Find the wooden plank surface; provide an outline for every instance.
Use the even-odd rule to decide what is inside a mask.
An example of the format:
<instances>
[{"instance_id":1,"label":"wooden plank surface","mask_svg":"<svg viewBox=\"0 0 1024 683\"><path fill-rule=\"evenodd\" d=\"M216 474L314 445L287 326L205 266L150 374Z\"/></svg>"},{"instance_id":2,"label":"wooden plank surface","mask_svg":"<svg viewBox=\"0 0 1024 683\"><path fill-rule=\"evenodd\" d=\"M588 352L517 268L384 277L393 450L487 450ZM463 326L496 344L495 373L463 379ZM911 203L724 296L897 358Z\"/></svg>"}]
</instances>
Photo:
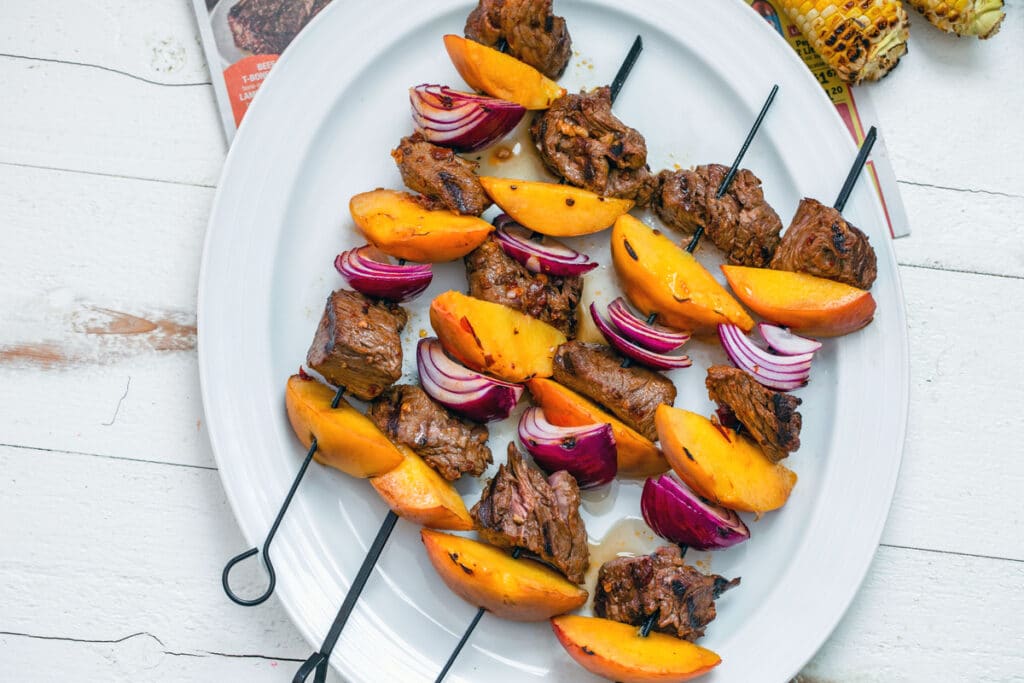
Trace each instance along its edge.
<instances>
[{"instance_id":1,"label":"wooden plank surface","mask_svg":"<svg viewBox=\"0 0 1024 683\"><path fill-rule=\"evenodd\" d=\"M8 258L0 277L0 494L0 649L4 675L42 681L287 680L309 651L275 600L250 612L233 605L221 594L218 575L225 559L243 545L221 489L203 427L194 349L195 293L199 249L225 149L189 3L53 0L0 6L0 86L7 95L0 111L0 215ZM1024 294L1024 163L1024 127L1015 124L1023 110L1024 1L1010 0L1003 32L986 43L942 36L915 15L910 54L895 72L872 90L915 233L895 245L907 298L912 356L911 414L903 470L881 548L854 606L800 678L807 683L909 680L1023 681L1024 514L1017 503L1024 486L1024 460L1018 457L1024 370L1012 359L1024 316L1017 303Z\"/></svg>"}]
</instances>

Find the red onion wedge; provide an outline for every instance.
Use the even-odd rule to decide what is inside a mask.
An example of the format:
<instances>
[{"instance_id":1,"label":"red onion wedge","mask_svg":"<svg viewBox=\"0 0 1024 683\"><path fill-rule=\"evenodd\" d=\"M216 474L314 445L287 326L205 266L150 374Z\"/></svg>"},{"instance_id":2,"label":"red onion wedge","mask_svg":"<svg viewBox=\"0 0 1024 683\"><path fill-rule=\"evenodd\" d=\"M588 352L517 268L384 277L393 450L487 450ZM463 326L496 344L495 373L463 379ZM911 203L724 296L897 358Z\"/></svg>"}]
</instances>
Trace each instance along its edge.
<instances>
[{"instance_id":1,"label":"red onion wedge","mask_svg":"<svg viewBox=\"0 0 1024 683\"><path fill-rule=\"evenodd\" d=\"M678 349L690 339L690 334L659 325L651 323L633 313L623 298L619 297L610 304L607 309L610 320L622 334L635 343L657 353L665 353Z\"/></svg>"},{"instance_id":2,"label":"red onion wedge","mask_svg":"<svg viewBox=\"0 0 1024 683\"><path fill-rule=\"evenodd\" d=\"M522 414L518 428L519 437L525 448L541 468L550 473L565 469L575 478L581 489L592 488L606 484L616 477L617 469L617 457L612 425L599 423L573 427L559 427L549 423L541 407L531 407Z\"/></svg>"},{"instance_id":3,"label":"red onion wedge","mask_svg":"<svg viewBox=\"0 0 1024 683\"><path fill-rule=\"evenodd\" d=\"M453 90L445 86L424 84L409 89L414 127L426 140L439 145L450 147L460 152L473 152L484 148L505 136L519 123L526 111L524 107L504 100Z\"/></svg>"},{"instance_id":4,"label":"red onion wedge","mask_svg":"<svg viewBox=\"0 0 1024 683\"><path fill-rule=\"evenodd\" d=\"M429 285L432 279L432 269L430 264L419 264L397 265L389 262L387 255L374 247L368 245L340 253L335 260L335 267L354 289L367 296L399 301L408 301L424 291Z\"/></svg>"},{"instance_id":5,"label":"red onion wedge","mask_svg":"<svg viewBox=\"0 0 1024 683\"><path fill-rule=\"evenodd\" d=\"M599 266L596 262L592 262L588 256L574 250L553 238L542 236L539 242L532 238L532 233L506 214L501 214L492 221L496 228L495 236L505 252L532 272L549 274L555 276L565 277L581 275Z\"/></svg>"},{"instance_id":6,"label":"red onion wedge","mask_svg":"<svg viewBox=\"0 0 1024 683\"><path fill-rule=\"evenodd\" d=\"M444 351L438 338L426 338L419 341L417 348L417 365L421 388L435 400L451 410L477 422L485 422L507 418L523 393L523 386L498 380L468 369L451 359Z\"/></svg>"},{"instance_id":7,"label":"red onion wedge","mask_svg":"<svg viewBox=\"0 0 1024 683\"><path fill-rule=\"evenodd\" d=\"M625 356L639 363L656 369L663 370L682 368L691 366L692 362L688 356L684 355L673 356L655 352L641 346L624 336L614 325L603 318L597 309L596 302L592 302L590 306L590 312L596 326L612 347Z\"/></svg>"},{"instance_id":8,"label":"red onion wedge","mask_svg":"<svg viewBox=\"0 0 1024 683\"><path fill-rule=\"evenodd\" d=\"M722 345L730 359L737 367L746 371L764 386L781 391L788 391L805 385L809 376L813 353L787 356L776 355L768 352L753 343L737 326L730 324L720 324L717 329Z\"/></svg>"},{"instance_id":9,"label":"red onion wedge","mask_svg":"<svg viewBox=\"0 0 1024 683\"><path fill-rule=\"evenodd\" d=\"M762 338L775 353L789 356L815 352L823 346L820 341L796 335L787 328L768 323L762 322L757 325Z\"/></svg>"},{"instance_id":10,"label":"red onion wedge","mask_svg":"<svg viewBox=\"0 0 1024 683\"><path fill-rule=\"evenodd\" d=\"M700 550L723 549L747 540L750 536L750 531L735 512L717 505L699 496L671 472L646 480L641 497L641 511L648 526L658 535L674 543L681 544Z\"/></svg>"}]
</instances>

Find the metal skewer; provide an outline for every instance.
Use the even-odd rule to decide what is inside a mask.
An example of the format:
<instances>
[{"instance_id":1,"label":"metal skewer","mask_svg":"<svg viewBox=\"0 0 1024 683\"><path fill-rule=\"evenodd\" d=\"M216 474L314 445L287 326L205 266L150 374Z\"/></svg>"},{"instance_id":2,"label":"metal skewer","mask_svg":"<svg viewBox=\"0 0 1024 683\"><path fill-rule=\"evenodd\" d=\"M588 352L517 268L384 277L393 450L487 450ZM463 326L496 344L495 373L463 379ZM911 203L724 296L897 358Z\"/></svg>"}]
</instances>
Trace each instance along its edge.
<instances>
[{"instance_id":1,"label":"metal skewer","mask_svg":"<svg viewBox=\"0 0 1024 683\"><path fill-rule=\"evenodd\" d=\"M268 576L268 586L262 594L254 598L248 599L239 596L230 588L229 577L232 569L240 562L258 553L260 548L255 547L237 555L227 562L222 573L222 586L227 596L238 605L249 607L259 605L266 601L274 592L276 585L276 573L269 555L269 550L273 539L318 447L318 440L314 437L303 461L280 508L264 542L263 547L262 559ZM345 392L345 387L339 387L331 403L331 408L336 409Z\"/></svg>"},{"instance_id":2,"label":"metal skewer","mask_svg":"<svg viewBox=\"0 0 1024 683\"><path fill-rule=\"evenodd\" d=\"M738 170L741 162L760 127L779 89L779 85L774 85L752 126L732 165L716 191L715 199L720 199L726 193ZM685 250L692 254L696 248L704 232L704 226L698 226L690 242Z\"/></svg>"},{"instance_id":3,"label":"metal skewer","mask_svg":"<svg viewBox=\"0 0 1024 683\"><path fill-rule=\"evenodd\" d=\"M610 86L610 96L612 103L614 103L643 49L642 37L637 35ZM437 677L434 683L441 683L445 678L452 667L486 611L481 606L468 626ZM518 560L523 550L518 547L513 550L512 557ZM622 367L629 367L632 361L627 358L622 362ZM543 236L539 233L534 231L532 237L537 238ZM648 321L652 323L656 314L652 314ZM566 183L565 178L562 178L561 183ZM300 683L298 680L293 683Z\"/></svg>"},{"instance_id":4,"label":"metal skewer","mask_svg":"<svg viewBox=\"0 0 1024 683\"><path fill-rule=\"evenodd\" d=\"M857 181L865 164L877 137L877 131L874 125L869 130L861 146L857 156L850 170L842 188L835 202L834 207L837 211L842 212Z\"/></svg>"}]
</instances>

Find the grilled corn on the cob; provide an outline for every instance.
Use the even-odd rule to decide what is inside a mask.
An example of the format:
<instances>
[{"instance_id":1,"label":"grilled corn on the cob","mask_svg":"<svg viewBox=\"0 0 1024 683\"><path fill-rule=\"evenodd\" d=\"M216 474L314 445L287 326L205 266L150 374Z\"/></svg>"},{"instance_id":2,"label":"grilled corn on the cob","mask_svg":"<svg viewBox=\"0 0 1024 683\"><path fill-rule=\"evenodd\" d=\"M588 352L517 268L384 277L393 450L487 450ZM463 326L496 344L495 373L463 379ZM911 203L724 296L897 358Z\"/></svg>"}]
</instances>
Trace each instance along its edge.
<instances>
[{"instance_id":1,"label":"grilled corn on the cob","mask_svg":"<svg viewBox=\"0 0 1024 683\"><path fill-rule=\"evenodd\" d=\"M853 84L866 80L878 80L894 68L906 50L909 22L900 0L780 0L779 5L797 25L814 48L842 79Z\"/></svg>"},{"instance_id":2,"label":"grilled corn on the cob","mask_svg":"<svg viewBox=\"0 0 1024 683\"><path fill-rule=\"evenodd\" d=\"M961 36L977 36L983 40L997 33L1005 15L1003 11L1003 0L908 0L910 4L925 16L930 23L944 31Z\"/></svg>"}]
</instances>

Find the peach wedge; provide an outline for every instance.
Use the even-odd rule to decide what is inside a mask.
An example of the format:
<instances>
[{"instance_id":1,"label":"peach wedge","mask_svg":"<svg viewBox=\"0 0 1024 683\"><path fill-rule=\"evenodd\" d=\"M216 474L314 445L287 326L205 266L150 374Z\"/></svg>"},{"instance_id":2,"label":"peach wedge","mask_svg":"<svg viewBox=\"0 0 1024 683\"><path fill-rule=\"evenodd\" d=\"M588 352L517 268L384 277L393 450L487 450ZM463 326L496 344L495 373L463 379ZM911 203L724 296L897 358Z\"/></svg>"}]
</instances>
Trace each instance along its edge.
<instances>
[{"instance_id":1,"label":"peach wedge","mask_svg":"<svg viewBox=\"0 0 1024 683\"><path fill-rule=\"evenodd\" d=\"M317 438L317 450L314 457L318 462L338 469L352 476L365 478L380 475L390 471L402 463L403 455L372 422L343 399L339 401L337 409L331 406L335 392L320 382L294 375L286 382L285 401L288 417L295 434L306 448L310 447L313 438Z\"/></svg>"},{"instance_id":2,"label":"peach wedge","mask_svg":"<svg viewBox=\"0 0 1024 683\"><path fill-rule=\"evenodd\" d=\"M668 683L688 680L706 673L721 663L721 658L712 651L687 641L654 631L642 638L637 627L611 620L570 615L552 618L551 624L556 637L571 657L584 668L595 674L620 683Z\"/></svg>"},{"instance_id":3,"label":"peach wedge","mask_svg":"<svg viewBox=\"0 0 1024 683\"><path fill-rule=\"evenodd\" d=\"M555 571L540 563L530 559L515 559L497 547L467 538L424 529L421 534L429 559L444 582L454 593L474 606L482 607L499 617L515 621L540 621L581 607L588 599L588 592L569 581Z\"/></svg>"},{"instance_id":4,"label":"peach wedge","mask_svg":"<svg viewBox=\"0 0 1024 683\"><path fill-rule=\"evenodd\" d=\"M550 377L553 372L553 357L558 346L566 341L565 335L552 326L525 314L502 305L477 299L454 291L447 291L435 297L430 306L430 323L446 351L469 368L488 373L509 382L522 382L533 377Z\"/></svg>"},{"instance_id":5,"label":"peach wedge","mask_svg":"<svg viewBox=\"0 0 1024 683\"><path fill-rule=\"evenodd\" d=\"M481 176L480 181L488 195L506 213L523 226L542 234L559 237L579 236L594 233L609 227L621 216L633 207L634 201L629 199L607 198L580 188L553 183Z\"/></svg>"},{"instance_id":6,"label":"peach wedge","mask_svg":"<svg viewBox=\"0 0 1024 683\"><path fill-rule=\"evenodd\" d=\"M449 34L444 36L444 44L454 66L468 85L493 97L510 101L532 110L548 109L554 100L564 95L565 89L546 77L533 67L509 55L458 35Z\"/></svg>"},{"instance_id":7,"label":"peach wedge","mask_svg":"<svg viewBox=\"0 0 1024 683\"><path fill-rule=\"evenodd\" d=\"M818 336L840 336L857 330L867 325L873 318L876 304L870 292L831 280L802 273L760 268L723 265L722 270L732 290L741 301L766 320L786 326L802 334Z\"/></svg>"},{"instance_id":8,"label":"peach wedge","mask_svg":"<svg viewBox=\"0 0 1024 683\"><path fill-rule=\"evenodd\" d=\"M611 424L617 452L618 474L625 477L640 478L657 475L669 469L668 463L655 444L639 433L579 394L550 379L536 378L526 383L533 401L543 408L545 416L552 424L565 427L607 423Z\"/></svg>"},{"instance_id":9,"label":"peach wedge","mask_svg":"<svg viewBox=\"0 0 1024 683\"><path fill-rule=\"evenodd\" d=\"M353 196L349 203L350 213L357 227L371 244L391 256L416 262L444 262L461 258L481 244L494 228L488 222L475 216L462 215L449 210L430 210L425 208L409 193L393 190L379 189Z\"/></svg>"},{"instance_id":10,"label":"peach wedge","mask_svg":"<svg viewBox=\"0 0 1024 683\"><path fill-rule=\"evenodd\" d=\"M758 513L779 508L785 504L797 480L797 475L783 465L774 463L750 440L695 413L663 404L656 409L655 422L663 452L677 475L697 493L727 508Z\"/></svg>"},{"instance_id":11,"label":"peach wedge","mask_svg":"<svg viewBox=\"0 0 1024 683\"><path fill-rule=\"evenodd\" d=\"M627 213L617 220L613 229L611 249L614 266L622 287L630 301L645 314L656 313L659 321L671 327L700 334L709 334L715 331L719 323L733 323L746 332L752 329L754 321L738 302L712 276L695 258L667 237Z\"/></svg>"},{"instance_id":12,"label":"peach wedge","mask_svg":"<svg viewBox=\"0 0 1024 683\"><path fill-rule=\"evenodd\" d=\"M398 446L404 459L398 467L380 476L369 479L370 483L393 511L404 519L427 527L456 530L468 530L472 528L472 520L461 497L453 486L410 449L404 446Z\"/></svg>"}]
</instances>

